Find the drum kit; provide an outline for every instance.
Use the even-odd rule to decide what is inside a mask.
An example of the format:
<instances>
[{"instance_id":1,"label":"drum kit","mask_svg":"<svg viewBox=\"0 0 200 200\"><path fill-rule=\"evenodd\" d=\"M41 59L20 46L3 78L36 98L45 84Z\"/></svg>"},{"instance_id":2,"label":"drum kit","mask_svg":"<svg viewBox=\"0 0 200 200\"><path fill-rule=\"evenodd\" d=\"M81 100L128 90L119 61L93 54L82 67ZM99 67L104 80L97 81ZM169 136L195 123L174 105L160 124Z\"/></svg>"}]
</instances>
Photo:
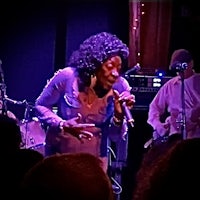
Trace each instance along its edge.
<instances>
[{"instance_id":1,"label":"drum kit","mask_svg":"<svg viewBox=\"0 0 200 200\"><path fill-rule=\"evenodd\" d=\"M1 64L2 66L2 62L0 59L0 113L3 114L8 114L7 106L7 102L18 105L25 105L24 119L19 122L20 130L22 139L21 148L24 148L33 149L40 152L40 153L44 154L45 136L45 131L42 127L41 123L39 122L38 118L34 117L31 116L31 111L33 110L34 106L33 106L25 100L23 101L17 101L10 98L6 95L6 85L4 79L4 74ZM15 116L12 112L8 112L12 114L13 118L15 118Z\"/></svg>"},{"instance_id":2,"label":"drum kit","mask_svg":"<svg viewBox=\"0 0 200 200\"><path fill-rule=\"evenodd\" d=\"M18 122L20 129L22 141L20 146L22 150L23 149L33 149L39 152L44 155L45 140L46 134L44 129L41 123L38 118L33 115L35 114L32 114L34 109L34 106L27 102L26 100L22 101L18 101L11 99L6 96L5 95L5 100L10 103L20 105L25 105L25 107L24 118Z\"/></svg>"},{"instance_id":3,"label":"drum kit","mask_svg":"<svg viewBox=\"0 0 200 200\"><path fill-rule=\"evenodd\" d=\"M29 149L33 149L43 154L44 155L45 137L45 132L43 128L41 123L39 122L38 118L34 117L33 117L31 121L27 121L23 119L24 120L20 121L20 127L21 135L22 139L21 148Z\"/></svg>"}]
</instances>

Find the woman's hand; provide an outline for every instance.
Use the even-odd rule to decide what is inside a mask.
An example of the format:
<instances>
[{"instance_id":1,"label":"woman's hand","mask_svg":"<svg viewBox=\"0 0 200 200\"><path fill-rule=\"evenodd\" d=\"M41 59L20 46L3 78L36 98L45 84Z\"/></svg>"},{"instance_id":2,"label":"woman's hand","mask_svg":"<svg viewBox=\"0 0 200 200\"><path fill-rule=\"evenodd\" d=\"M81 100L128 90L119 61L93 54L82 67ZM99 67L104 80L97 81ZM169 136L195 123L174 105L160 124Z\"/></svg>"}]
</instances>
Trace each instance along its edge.
<instances>
[{"instance_id":1,"label":"woman's hand","mask_svg":"<svg viewBox=\"0 0 200 200\"><path fill-rule=\"evenodd\" d=\"M113 90L114 98L114 111L115 109L114 113L115 113L114 115L118 118L123 118L124 114L123 115L122 103L125 102L127 107L130 109L132 108L135 102L135 96L128 91L125 91L120 94L119 93L117 90Z\"/></svg>"},{"instance_id":2,"label":"woman's hand","mask_svg":"<svg viewBox=\"0 0 200 200\"><path fill-rule=\"evenodd\" d=\"M95 126L95 124L87 123L80 123L81 117L81 116L79 113L78 116L69 120L63 121L62 126L62 132L63 134L68 133L69 133L74 136L78 138L80 140L85 139L92 140L90 139L94 136L93 135L92 133L88 131L88 129Z\"/></svg>"}]
</instances>

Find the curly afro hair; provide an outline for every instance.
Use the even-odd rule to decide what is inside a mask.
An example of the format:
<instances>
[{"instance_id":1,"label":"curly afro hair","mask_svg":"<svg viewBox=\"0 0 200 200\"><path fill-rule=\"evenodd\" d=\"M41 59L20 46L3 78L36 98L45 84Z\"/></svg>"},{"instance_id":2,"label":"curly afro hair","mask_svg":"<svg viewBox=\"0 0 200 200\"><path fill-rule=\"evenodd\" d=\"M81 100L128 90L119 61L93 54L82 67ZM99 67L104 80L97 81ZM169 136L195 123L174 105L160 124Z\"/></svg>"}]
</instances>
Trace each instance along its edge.
<instances>
[{"instance_id":1,"label":"curly afro hair","mask_svg":"<svg viewBox=\"0 0 200 200\"><path fill-rule=\"evenodd\" d=\"M79 49L73 52L69 60L68 66L77 68L79 72L83 71L87 71L90 75L94 73L97 68L104 62L111 57L117 55L121 57L122 61L122 62L126 60L129 54L129 50L126 44L125 44L115 35L106 32L102 32L91 36L87 39L80 45Z\"/></svg>"}]
</instances>

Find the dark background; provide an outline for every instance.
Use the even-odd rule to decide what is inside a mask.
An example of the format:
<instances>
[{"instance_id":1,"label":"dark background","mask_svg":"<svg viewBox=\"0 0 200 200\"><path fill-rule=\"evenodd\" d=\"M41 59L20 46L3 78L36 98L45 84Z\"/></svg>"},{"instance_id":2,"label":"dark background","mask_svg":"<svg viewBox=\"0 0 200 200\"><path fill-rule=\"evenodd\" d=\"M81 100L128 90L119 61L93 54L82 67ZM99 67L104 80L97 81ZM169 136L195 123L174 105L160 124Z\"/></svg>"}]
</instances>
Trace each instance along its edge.
<instances>
[{"instance_id":1,"label":"dark background","mask_svg":"<svg viewBox=\"0 0 200 200\"><path fill-rule=\"evenodd\" d=\"M171 33L170 50L170 56L174 50L180 48L185 48L189 50L192 54L195 62L195 67L196 71L200 72L200 64L199 49L200 39L199 41L200 33L200 14L198 5L194 2L189 0L172 0L173 4L172 17L171 29L172 28Z\"/></svg>"},{"instance_id":2,"label":"dark background","mask_svg":"<svg viewBox=\"0 0 200 200\"><path fill-rule=\"evenodd\" d=\"M80 43L90 35L103 31L107 31L115 34L128 44L129 28L129 0L123 0L119 1L111 0L96 0L90 1L82 0L58 0L12 1L7 0L1 5L0 20L0 58L2 62L6 87L6 93L9 98L20 101L25 100L32 105L46 83L56 70L65 66L68 59L73 50L77 49ZM200 28L200 18L197 4L192 1L182 1L178 0L173 2L174 6L173 10L170 49L170 54L174 49L181 48L187 48L194 54L196 61L196 66L200 63L198 55ZM136 107L131 111L135 120L135 127L129 130L128 166L123 173L123 200L130 199L132 188L134 184L134 175L137 170L144 150L143 147L144 142L151 137L152 129L146 123L148 109L147 108L152 98L152 94L144 94L150 96L144 104L144 108ZM15 105L7 103L8 109L12 111L21 121L24 117L26 105Z\"/></svg>"}]
</instances>

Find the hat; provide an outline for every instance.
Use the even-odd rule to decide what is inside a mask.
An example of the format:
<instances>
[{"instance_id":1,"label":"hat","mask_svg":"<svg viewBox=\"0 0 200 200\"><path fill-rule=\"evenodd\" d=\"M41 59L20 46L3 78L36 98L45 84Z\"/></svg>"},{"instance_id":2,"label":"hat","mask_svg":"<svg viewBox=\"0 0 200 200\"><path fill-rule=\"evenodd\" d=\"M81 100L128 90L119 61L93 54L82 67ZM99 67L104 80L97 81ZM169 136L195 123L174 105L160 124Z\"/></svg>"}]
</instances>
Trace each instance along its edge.
<instances>
[{"instance_id":1,"label":"hat","mask_svg":"<svg viewBox=\"0 0 200 200\"><path fill-rule=\"evenodd\" d=\"M191 54L188 50L184 49L178 49L174 51L171 57L170 66L174 65L173 64L177 62L184 63L184 62L188 63L192 60L192 56Z\"/></svg>"}]
</instances>

